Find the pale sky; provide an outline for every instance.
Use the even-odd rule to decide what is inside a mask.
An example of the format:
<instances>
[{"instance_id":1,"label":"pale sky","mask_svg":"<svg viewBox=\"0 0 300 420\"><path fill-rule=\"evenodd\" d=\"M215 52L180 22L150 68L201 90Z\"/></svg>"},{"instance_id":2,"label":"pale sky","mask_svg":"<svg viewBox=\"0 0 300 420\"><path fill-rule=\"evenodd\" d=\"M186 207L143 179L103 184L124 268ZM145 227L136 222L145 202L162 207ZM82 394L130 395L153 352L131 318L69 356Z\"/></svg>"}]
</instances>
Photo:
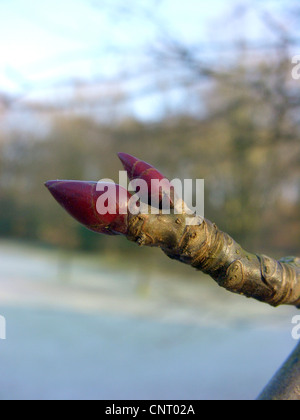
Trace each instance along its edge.
<instances>
[{"instance_id":1,"label":"pale sky","mask_svg":"<svg viewBox=\"0 0 300 420\"><path fill-rule=\"evenodd\" d=\"M122 0L0 0L0 91L17 93L28 83L38 89L48 87L60 81L100 76L111 78L122 69L133 69L144 45L151 46L157 39L153 26L140 18L135 18L131 15L116 15L117 5L125 5ZM237 34L253 39L259 38L262 31L256 17L248 16L247 20L237 17L232 22L233 5L254 3L249 0L184 0L130 0L129 5L153 4L152 10L157 10L166 28L181 41L196 44L200 42L206 45L234 40ZM285 2L265 0L257 3L267 5L271 3L274 10ZM211 49L207 51L203 50L203 54L215 55L214 59L218 60L218 52ZM96 2L99 7L92 7Z\"/></svg>"}]
</instances>

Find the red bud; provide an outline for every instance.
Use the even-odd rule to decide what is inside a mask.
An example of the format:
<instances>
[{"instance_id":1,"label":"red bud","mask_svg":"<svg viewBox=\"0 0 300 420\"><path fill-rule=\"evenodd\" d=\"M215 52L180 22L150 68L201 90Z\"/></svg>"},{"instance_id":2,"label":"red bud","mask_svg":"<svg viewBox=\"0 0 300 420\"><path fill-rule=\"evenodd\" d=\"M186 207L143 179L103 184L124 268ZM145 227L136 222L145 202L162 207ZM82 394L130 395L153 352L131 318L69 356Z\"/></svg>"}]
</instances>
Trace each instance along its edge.
<instances>
[{"instance_id":1,"label":"red bud","mask_svg":"<svg viewBox=\"0 0 300 420\"><path fill-rule=\"evenodd\" d=\"M161 180L166 178L155 168L153 166L130 155L125 153L117 153L124 167L128 174L129 179L132 180L138 178L146 179L145 178L151 179L156 179Z\"/></svg>"},{"instance_id":2,"label":"red bud","mask_svg":"<svg viewBox=\"0 0 300 420\"><path fill-rule=\"evenodd\" d=\"M128 191L116 184L91 182L85 181L59 180L55 181L49 181L45 184L53 196L64 209L74 218L89 229L96 232L112 235L119 234L127 234L127 203L131 196ZM106 194L108 211L111 211L106 214L100 214L98 211L100 207L96 204L103 194Z\"/></svg>"},{"instance_id":3,"label":"red bud","mask_svg":"<svg viewBox=\"0 0 300 420\"><path fill-rule=\"evenodd\" d=\"M149 204L153 204L154 206L159 207L163 197L164 190L166 189L169 196L170 202L172 204L174 203L174 199L170 198L174 195L174 191L169 182L162 173L158 171L155 167L128 154L124 153L118 153L118 157L119 157L122 163L124 168L127 172L128 176L130 180L138 179L142 179L146 181L148 187L149 195L148 193L149 200ZM154 180L160 181L165 180L165 183L163 187L153 187L150 182Z\"/></svg>"}]
</instances>

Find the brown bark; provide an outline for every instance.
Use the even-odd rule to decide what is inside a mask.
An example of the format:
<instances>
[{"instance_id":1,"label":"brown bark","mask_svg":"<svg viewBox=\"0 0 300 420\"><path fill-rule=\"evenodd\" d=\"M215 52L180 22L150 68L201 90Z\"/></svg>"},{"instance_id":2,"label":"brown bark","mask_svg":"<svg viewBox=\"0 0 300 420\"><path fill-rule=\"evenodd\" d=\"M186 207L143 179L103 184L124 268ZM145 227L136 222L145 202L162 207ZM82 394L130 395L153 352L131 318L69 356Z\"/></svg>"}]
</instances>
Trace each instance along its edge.
<instances>
[{"instance_id":1,"label":"brown bark","mask_svg":"<svg viewBox=\"0 0 300 420\"><path fill-rule=\"evenodd\" d=\"M229 291L250 297L274 306L285 304L300 307L300 258L292 257L287 257L278 261L264 255L258 255L247 252L226 233L220 231L216 225L205 219L199 225L185 226L186 215L165 215L161 214L142 214L129 216L127 238L141 245L160 247L167 256L191 266L211 276L220 286L225 288Z\"/></svg>"}]
</instances>

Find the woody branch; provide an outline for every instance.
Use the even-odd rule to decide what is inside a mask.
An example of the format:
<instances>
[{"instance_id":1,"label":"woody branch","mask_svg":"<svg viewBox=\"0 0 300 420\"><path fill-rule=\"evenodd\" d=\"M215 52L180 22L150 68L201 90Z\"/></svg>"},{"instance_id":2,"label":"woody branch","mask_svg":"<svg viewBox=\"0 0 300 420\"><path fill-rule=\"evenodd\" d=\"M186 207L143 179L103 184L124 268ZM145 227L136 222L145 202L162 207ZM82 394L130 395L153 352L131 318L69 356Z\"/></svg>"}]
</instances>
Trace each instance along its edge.
<instances>
[{"instance_id":1,"label":"woody branch","mask_svg":"<svg viewBox=\"0 0 300 420\"><path fill-rule=\"evenodd\" d=\"M160 247L168 257L189 265L209 275L221 286L231 292L250 297L273 306L285 304L300 307L300 258L292 257L287 257L278 261L265 255L258 255L247 252L232 238L207 219L201 219L195 214L193 223L186 224L186 213L176 214L164 214L160 208L161 201L164 194L163 190L155 191L151 180L156 179L161 180L165 177L152 166L129 155L123 153L119 155L130 180L143 179L149 187L149 203L153 203L153 195L158 197L156 215L151 212L133 214L128 205L131 196L128 191L117 185L120 194L115 195L113 203L117 214L110 214L102 215L97 212L97 200L104 194L109 194L105 190L105 184L100 192L97 183L74 181L49 181L46 185L56 200L76 219L90 229L99 233L124 235L129 240L145 246ZM174 197L169 196L170 204L174 206Z\"/></svg>"}]
</instances>

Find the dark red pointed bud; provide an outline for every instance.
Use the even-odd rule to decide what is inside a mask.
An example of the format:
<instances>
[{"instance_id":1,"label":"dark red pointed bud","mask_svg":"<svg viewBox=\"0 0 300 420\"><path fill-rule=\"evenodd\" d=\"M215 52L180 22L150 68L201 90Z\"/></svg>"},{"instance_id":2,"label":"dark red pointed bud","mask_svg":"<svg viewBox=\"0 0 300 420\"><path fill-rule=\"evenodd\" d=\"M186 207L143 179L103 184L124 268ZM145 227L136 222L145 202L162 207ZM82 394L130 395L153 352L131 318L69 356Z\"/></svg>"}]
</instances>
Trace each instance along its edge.
<instances>
[{"instance_id":1,"label":"dark red pointed bud","mask_svg":"<svg viewBox=\"0 0 300 420\"><path fill-rule=\"evenodd\" d=\"M160 180L165 179L165 176L154 167L148 163L140 160L134 156L124 153L117 153L122 163L124 168L127 172L129 179L132 180L137 178L141 178L145 179L146 176L152 174L147 179L156 179Z\"/></svg>"},{"instance_id":2,"label":"dark red pointed bud","mask_svg":"<svg viewBox=\"0 0 300 420\"><path fill-rule=\"evenodd\" d=\"M127 172L128 176L131 181L137 179L142 179L146 181L148 188L148 195L149 203L158 208L163 198L165 192L169 197L172 206L174 202L174 192L173 188L167 178L160 172L154 167L148 163L140 160L135 157L125 153L118 153L118 157L119 157L122 163L124 168ZM160 182L160 185L151 183L152 179Z\"/></svg>"},{"instance_id":3,"label":"dark red pointed bud","mask_svg":"<svg viewBox=\"0 0 300 420\"><path fill-rule=\"evenodd\" d=\"M53 196L66 211L79 222L91 230L97 232L111 235L127 233L127 204L131 196L128 191L116 184L84 181L60 180L49 181L45 184Z\"/></svg>"}]
</instances>

